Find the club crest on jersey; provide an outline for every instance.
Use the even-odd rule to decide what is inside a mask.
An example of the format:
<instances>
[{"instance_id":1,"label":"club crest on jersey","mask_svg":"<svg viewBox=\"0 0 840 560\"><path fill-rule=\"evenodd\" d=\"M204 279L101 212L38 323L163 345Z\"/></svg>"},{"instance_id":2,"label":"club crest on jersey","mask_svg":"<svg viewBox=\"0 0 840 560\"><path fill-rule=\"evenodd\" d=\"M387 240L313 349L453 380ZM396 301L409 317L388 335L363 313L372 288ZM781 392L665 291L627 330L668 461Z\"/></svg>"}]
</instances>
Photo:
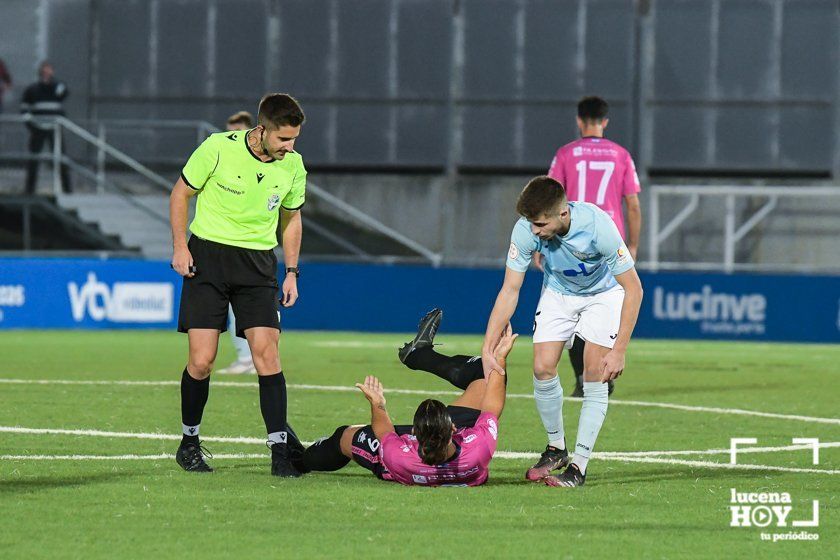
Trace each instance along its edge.
<instances>
[{"instance_id":1,"label":"club crest on jersey","mask_svg":"<svg viewBox=\"0 0 840 560\"><path fill-rule=\"evenodd\" d=\"M269 211L273 211L278 206L280 202L280 198L278 194L274 194L269 197L267 207Z\"/></svg>"},{"instance_id":2,"label":"club crest on jersey","mask_svg":"<svg viewBox=\"0 0 840 560\"><path fill-rule=\"evenodd\" d=\"M592 254L576 251L572 251L572 254L577 258L582 261L595 259L598 255L594 253Z\"/></svg>"}]
</instances>

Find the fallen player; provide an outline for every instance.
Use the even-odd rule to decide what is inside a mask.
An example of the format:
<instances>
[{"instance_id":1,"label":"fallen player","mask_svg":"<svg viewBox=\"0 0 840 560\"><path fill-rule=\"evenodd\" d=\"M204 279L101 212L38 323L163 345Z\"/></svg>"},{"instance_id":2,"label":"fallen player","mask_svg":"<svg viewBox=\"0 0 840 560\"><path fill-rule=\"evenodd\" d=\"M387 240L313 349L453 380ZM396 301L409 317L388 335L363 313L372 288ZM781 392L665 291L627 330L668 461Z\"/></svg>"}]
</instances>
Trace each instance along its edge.
<instances>
[{"instance_id":1,"label":"fallen player","mask_svg":"<svg viewBox=\"0 0 840 560\"><path fill-rule=\"evenodd\" d=\"M375 376L368 376L363 383L356 384L371 404L371 421L369 425L341 426L330 436L317 441L292 460L300 472L340 470L352 460L383 480L409 485L440 486L479 486L488 480L488 466L496 449L498 433L498 420L505 404L506 384L505 362L516 338L508 324L493 353L502 369L494 369L486 381L480 360L467 356L445 356L433 351L433 341L442 313L436 308L421 321L417 336L400 350L400 360L411 368L429 371L465 390L463 394L448 406L435 399L428 399L419 404L411 426L394 426L385 407L386 402L381 382Z\"/></svg>"}]
</instances>

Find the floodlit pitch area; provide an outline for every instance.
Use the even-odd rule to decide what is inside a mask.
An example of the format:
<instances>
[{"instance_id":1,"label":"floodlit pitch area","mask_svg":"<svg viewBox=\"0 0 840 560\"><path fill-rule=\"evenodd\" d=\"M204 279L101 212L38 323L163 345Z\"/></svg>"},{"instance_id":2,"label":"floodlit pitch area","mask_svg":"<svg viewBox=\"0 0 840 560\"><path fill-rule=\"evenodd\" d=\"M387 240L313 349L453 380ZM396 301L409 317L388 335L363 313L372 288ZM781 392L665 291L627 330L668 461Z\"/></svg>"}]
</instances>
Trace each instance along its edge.
<instances>
[{"instance_id":1,"label":"floodlit pitch area","mask_svg":"<svg viewBox=\"0 0 840 560\"><path fill-rule=\"evenodd\" d=\"M255 377L214 375L201 432L217 472L207 475L184 473L172 459L180 435L179 378L186 354L186 337L170 332L17 332L0 336L0 501L3 517L0 545L4 557L175 557L374 557L412 556L417 558L596 557L618 552L620 556L671 557L806 556L823 559L837 553L840 491L840 419L837 388L840 383L840 346L695 342L632 341L625 374L619 382L583 489L569 490L526 483L522 477L546 442L532 399L530 339L519 339L509 362L509 399L500 426L500 443L487 486L479 488L408 488L378 481L358 466L288 481L270 477ZM409 335L292 332L282 335L281 353L289 384L289 417L298 434L307 442L332 432L339 424L368 422L368 405L352 384L371 372L382 377L394 421L410 424L416 404L428 394L450 399L456 390L432 375L406 370L396 359L396 349ZM794 506L788 520L811 519L812 500L819 500L818 542L763 542L761 532L786 533L793 527L730 528L730 489L740 492L788 492ZM480 349L480 337L446 335L444 320L440 351L472 354ZM757 438L759 451L740 454L737 466L730 465L729 446L731 437ZM575 441L580 400L567 398L564 407L568 443ZM820 438L819 464L814 465L811 447L791 444L792 438ZM572 389L570 366L565 355L559 370L567 395ZM233 356L225 338L216 366L223 367Z\"/></svg>"}]
</instances>

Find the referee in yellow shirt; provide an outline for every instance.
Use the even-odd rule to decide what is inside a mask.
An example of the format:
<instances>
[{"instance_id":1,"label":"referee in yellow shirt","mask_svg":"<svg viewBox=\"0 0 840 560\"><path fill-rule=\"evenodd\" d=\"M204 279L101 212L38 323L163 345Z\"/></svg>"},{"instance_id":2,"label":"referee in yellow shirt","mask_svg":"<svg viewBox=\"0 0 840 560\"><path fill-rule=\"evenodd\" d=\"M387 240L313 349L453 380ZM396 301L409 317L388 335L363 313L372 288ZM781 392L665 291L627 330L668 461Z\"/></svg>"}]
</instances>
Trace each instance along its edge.
<instances>
[{"instance_id":1,"label":"referee in yellow shirt","mask_svg":"<svg viewBox=\"0 0 840 560\"><path fill-rule=\"evenodd\" d=\"M236 317L236 335L247 340L259 378L260 405L271 451L271 474L288 478L301 475L290 463L289 448L297 440L287 425L287 393L278 350L280 327L277 310L278 288L276 248L278 220L282 219L282 241L286 272L282 285L281 306L291 307L297 299L298 260L302 233L301 211L305 198L306 173L301 156L292 149L305 118L297 100L286 94L267 94L260 102L257 127L248 130L212 134L193 152L174 187L170 199L170 217L173 239L172 267L184 278L177 329L189 335L189 360L181 379L181 402L183 438L176 455L177 463L187 471L208 472L214 470L206 463L199 439L199 429L209 390L209 378L216 357L220 333L226 330L229 303ZM187 242L186 233L188 201L197 195L195 218L190 226L191 236Z\"/></svg>"}]
</instances>

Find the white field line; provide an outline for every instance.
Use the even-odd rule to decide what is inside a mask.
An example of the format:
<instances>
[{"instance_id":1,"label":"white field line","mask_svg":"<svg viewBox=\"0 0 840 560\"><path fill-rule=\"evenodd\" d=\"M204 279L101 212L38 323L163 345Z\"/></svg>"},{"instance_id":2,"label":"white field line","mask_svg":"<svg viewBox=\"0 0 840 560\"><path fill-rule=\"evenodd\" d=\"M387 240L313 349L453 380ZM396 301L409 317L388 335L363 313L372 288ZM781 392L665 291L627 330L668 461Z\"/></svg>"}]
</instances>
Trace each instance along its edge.
<instances>
[{"instance_id":1,"label":"white field line","mask_svg":"<svg viewBox=\"0 0 840 560\"><path fill-rule=\"evenodd\" d=\"M610 404L670 409L683 411L752 416L759 417L817 423L840 425L840 418L829 418L764 412L740 409L684 405L671 403L610 399ZM0 378L0 383L13 384L62 385L150 386L179 386L181 381L87 380L40 380ZM357 392L356 387L303 384L288 384L289 389L337 392ZM456 396L462 393L455 391L439 391L404 389L386 389L386 393L430 396ZM253 388L257 385L253 382L215 381L213 387ZM532 394L514 394L507 394L507 398L532 399ZM564 397L565 400L582 402L582 398Z\"/></svg>"},{"instance_id":2,"label":"white field line","mask_svg":"<svg viewBox=\"0 0 840 560\"><path fill-rule=\"evenodd\" d=\"M671 456L690 455L731 455L731 449L709 449L705 450L684 450L650 451L610 452L605 452L595 453L598 457L603 458L608 456L623 457ZM738 455L745 453L770 453L787 451L808 450L813 450L814 446L809 444L797 444L793 445L770 447L751 447L753 448L741 447L738 448ZM818 448L835 448L840 447L840 442L819 442Z\"/></svg>"},{"instance_id":3,"label":"white field line","mask_svg":"<svg viewBox=\"0 0 840 560\"><path fill-rule=\"evenodd\" d=\"M40 428L30 428L15 426L0 426L0 433L12 433L46 435L64 435L121 438L145 439L154 440L181 440L183 435L177 434L120 432L87 429L62 429ZM202 436L202 442L249 444L265 445L266 438L240 437L224 437Z\"/></svg>"},{"instance_id":4,"label":"white field line","mask_svg":"<svg viewBox=\"0 0 840 560\"><path fill-rule=\"evenodd\" d=\"M634 457L623 456L611 458L612 460L623 462L654 463L662 464L679 465L702 468L716 468L721 469L775 471L782 472L824 474L835 475L840 474L840 470L785 467L766 465L740 464L719 463L710 461L694 461L675 459L669 459L654 457Z\"/></svg>"},{"instance_id":5,"label":"white field line","mask_svg":"<svg viewBox=\"0 0 840 560\"><path fill-rule=\"evenodd\" d=\"M757 465L720 463L709 461L690 461L647 456L651 455L669 455L674 453L699 455L725 453L729 454L729 450L710 449L691 451L597 452L592 455L594 459L628 462L659 463L701 467L758 470L769 470L783 472L829 474L840 474L840 470L814 469ZM14 426L0 426L0 432L47 435L66 435L163 440L180 440L182 436L174 434L118 432L84 429L53 429L29 428ZM174 457L167 454L157 455L131 455L109 456L79 455L0 455L0 460L126 460L141 459L160 460ZM265 440L259 438L213 436L201 438L205 442L258 444L264 446ZM539 453L531 452L497 451L494 457L502 459L525 459L532 460L539 457ZM781 447L747 448L738 451L746 453L785 451L812 448L807 445L791 445ZM213 458L263 458L266 454L219 454ZM840 447L840 442L822 442L820 448ZM304 442L307 446L312 442Z\"/></svg>"},{"instance_id":6,"label":"white field line","mask_svg":"<svg viewBox=\"0 0 840 560\"><path fill-rule=\"evenodd\" d=\"M50 460L91 461L138 460L167 460L176 458L174 454L165 454L135 455L130 455L0 455L0 460ZM264 459L269 456L266 454L255 454L235 453L233 454L217 454L212 457L213 460L222 459Z\"/></svg>"}]
</instances>

